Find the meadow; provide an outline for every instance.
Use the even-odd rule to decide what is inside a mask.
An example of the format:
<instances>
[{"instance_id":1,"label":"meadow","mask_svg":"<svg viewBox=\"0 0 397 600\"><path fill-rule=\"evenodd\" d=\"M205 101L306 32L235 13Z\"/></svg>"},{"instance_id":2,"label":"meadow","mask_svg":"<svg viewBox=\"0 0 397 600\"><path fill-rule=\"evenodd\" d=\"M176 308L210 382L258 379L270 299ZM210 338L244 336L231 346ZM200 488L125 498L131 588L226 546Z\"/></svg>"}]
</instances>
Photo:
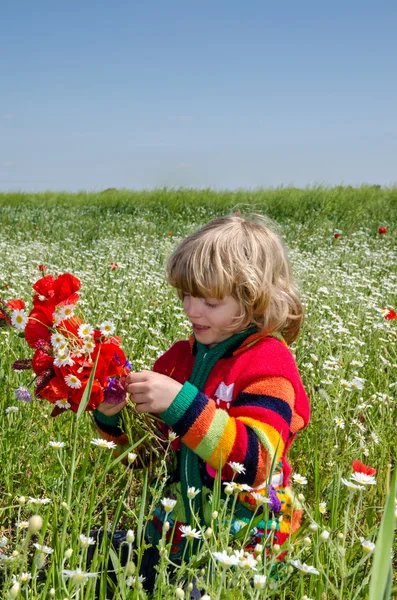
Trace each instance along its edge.
<instances>
[{"instance_id":1,"label":"meadow","mask_svg":"<svg viewBox=\"0 0 397 600\"><path fill-rule=\"evenodd\" d=\"M167 544L163 542L155 598L188 598L194 579L203 599L346 600L384 600L397 596L394 530L397 505L395 498L397 363L397 247L397 188L364 187L359 188L287 189L229 192L186 190L156 190L149 192L107 191L96 194L0 194L0 296L5 301L22 297L30 308L33 283L41 276L40 265L45 265L47 274L72 273L83 283L77 313L93 325L112 320L134 370L150 369L156 358L175 341L188 337L191 329L177 297L164 280L165 260L179 240L218 214L259 212L273 219L285 240L307 316L299 339L291 346L311 402L311 424L296 438L289 455L305 514L302 527L284 549L266 553L262 547L230 566L212 553L242 548L245 535L233 541L227 527L233 507L233 497L222 500L214 494L214 517L211 532L200 521L194 524L203 534L193 557L174 570L170 568ZM99 581L102 599L112 596L105 589L109 557L118 575L114 599L147 598L138 576L145 526L163 492L168 460L163 455L153 462L150 473L124 466L108 448L91 444L99 436L88 412L77 418L70 410L53 419L49 402L16 400L14 389L31 384L31 373L12 370L13 361L33 354L16 330L2 326L0 334L0 598L92 600ZM106 539L87 568L90 529L131 529L127 543L130 564L122 568ZM366 483L355 481L352 461L356 459L376 469L376 475ZM144 423L138 418L130 431L131 453L144 433ZM279 551L287 552L282 564L276 559Z\"/></svg>"}]
</instances>

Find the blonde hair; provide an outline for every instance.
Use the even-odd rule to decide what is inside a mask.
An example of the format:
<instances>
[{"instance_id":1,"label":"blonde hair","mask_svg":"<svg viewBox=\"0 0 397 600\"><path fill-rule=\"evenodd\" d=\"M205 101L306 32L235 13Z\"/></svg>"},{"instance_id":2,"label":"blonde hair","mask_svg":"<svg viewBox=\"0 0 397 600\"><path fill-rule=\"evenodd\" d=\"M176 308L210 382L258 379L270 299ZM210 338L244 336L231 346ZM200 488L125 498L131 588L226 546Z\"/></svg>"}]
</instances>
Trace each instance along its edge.
<instances>
[{"instance_id":1,"label":"blonde hair","mask_svg":"<svg viewBox=\"0 0 397 600\"><path fill-rule=\"evenodd\" d=\"M288 344L292 343L298 336L304 317L297 289L294 283L286 250L281 238L269 227L270 221L261 215L253 215L247 218L234 215L218 217L183 240L168 259L166 270L167 280L177 291L180 298L186 293L196 297L202 297L222 299L226 296L232 296L239 304L241 311L233 323L233 331L242 331L255 324L264 333L280 332Z\"/></svg>"}]
</instances>

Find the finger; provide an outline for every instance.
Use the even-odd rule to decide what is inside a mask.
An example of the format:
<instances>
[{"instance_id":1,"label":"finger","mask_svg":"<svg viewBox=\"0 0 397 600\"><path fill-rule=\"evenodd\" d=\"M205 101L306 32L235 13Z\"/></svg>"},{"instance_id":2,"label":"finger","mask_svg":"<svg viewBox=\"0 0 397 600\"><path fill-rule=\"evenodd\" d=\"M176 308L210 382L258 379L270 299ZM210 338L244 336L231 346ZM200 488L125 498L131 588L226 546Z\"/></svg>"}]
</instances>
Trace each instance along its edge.
<instances>
[{"instance_id":1,"label":"finger","mask_svg":"<svg viewBox=\"0 0 397 600\"><path fill-rule=\"evenodd\" d=\"M137 383L131 383L127 385L126 384L125 390L129 393L135 395L135 394L139 394L146 393L148 390L147 384L144 382L139 382Z\"/></svg>"},{"instance_id":2,"label":"finger","mask_svg":"<svg viewBox=\"0 0 397 600\"><path fill-rule=\"evenodd\" d=\"M132 383L136 383L146 381L151 373L150 371L144 370L145 371L136 372L132 372L127 375L126 380L127 385Z\"/></svg>"},{"instance_id":3,"label":"finger","mask_svg":"<svg viewBox=\"0 0 397 600\"><path fill-rule=\"evenodd\" d=\"M139 414L140 413L150 412L150 408L148 404L146 403L142 403L140 404L136 404L136 410Z\"/></svg>"}]
</instances>

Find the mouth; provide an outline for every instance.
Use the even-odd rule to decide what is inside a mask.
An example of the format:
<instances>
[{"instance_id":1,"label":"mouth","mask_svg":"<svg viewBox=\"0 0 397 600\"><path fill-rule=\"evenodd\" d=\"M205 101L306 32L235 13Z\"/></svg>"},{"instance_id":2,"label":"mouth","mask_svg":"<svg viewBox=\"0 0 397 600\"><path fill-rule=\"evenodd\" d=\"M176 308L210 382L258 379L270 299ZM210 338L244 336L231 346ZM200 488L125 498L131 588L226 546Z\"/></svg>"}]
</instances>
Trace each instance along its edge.
<instances>
[{"instance_id":1,"label":"mouth","mask_svg":"<svg viewBox=\"0 0 397 600\"><path fill-rule=\"evenodd\" d=\"M193 323L192 325L193 327L193 331L196 333L200 333L208 330L209 328L210 327L198 325Z\"/></svg>"}]
</instances>

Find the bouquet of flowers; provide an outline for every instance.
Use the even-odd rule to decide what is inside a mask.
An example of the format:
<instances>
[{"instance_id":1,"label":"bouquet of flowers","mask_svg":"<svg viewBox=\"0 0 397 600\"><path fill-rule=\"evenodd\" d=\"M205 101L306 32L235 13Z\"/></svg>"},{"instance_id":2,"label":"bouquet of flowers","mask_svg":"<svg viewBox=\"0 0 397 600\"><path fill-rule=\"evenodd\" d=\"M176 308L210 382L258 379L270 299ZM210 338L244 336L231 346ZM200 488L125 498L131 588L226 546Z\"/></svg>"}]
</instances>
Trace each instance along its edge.
<instances>
[{"instance_id":1,"label":"bouquet of flowers","mask_svg":"<svg viewBox=\"0 0 397 600\"><path fill-rule=\"evenodd\" d=\"M90 396L85 410L93 410L103 401L117 404L125 399L126 394L119 378L125 376L131 371L131 365L120 346L121 338L113 335L115 328L114 324L109 321L104 322L96 329L75 314L75 309L79 298L80 280L71 274L66 273L58 276L46 275L41 278L32 286L34 291L32 310L27 314L24 301L19 299L6 302L0 299L0 325L8 324L21 331L27 343L35 351L31 358L18 360L12 365L13 369L20 371L31 369L35 372L35 381L34 395L38 398L48 400L55 407L50 415L55 416L67 409L77 412L94 366L96 365ZM32 400L28 388L22 387L15 391L17 398L27 401Z\"/></svg>"}]
</instances>

